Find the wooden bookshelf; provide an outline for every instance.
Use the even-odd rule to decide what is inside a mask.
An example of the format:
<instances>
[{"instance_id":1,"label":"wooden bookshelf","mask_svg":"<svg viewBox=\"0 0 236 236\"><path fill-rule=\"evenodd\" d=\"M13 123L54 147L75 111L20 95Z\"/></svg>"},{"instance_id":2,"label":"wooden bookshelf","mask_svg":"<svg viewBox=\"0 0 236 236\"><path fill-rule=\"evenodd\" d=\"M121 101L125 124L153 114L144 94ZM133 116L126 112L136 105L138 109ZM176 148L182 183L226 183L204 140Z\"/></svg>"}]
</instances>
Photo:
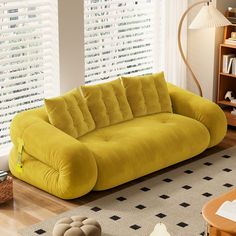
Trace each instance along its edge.
<instances>
[{"instance_id":1,"label":"wooden bookshelf","mask_svg":"<svg viewBox=\"0 0 236 236\"><path fill-rule=\"evenodd\" d=\"M228 125L235 126L236 126L236 115L232 115L231 112L231 110L229 109L224 109L225 114L227 119Z\"/></svg>"},{"instance_id":2,"label":"wooden bookshelf","mask_svg":"<svg viewBox=\"0 0 236 236\"><path fill-rule=\"evenodd\" d=\"M219 104L232 107L236 107L236 103L234 103L224 100L220 100L222 101L218 101L218 105Z\"/></svg>"},{"instance_id":3,"label":"wooden bookshelf","mask_svg":"<svg viewBox=\"0 0 236 236\"><path fill-rule=\"evenodd\" d=\"M236 56L236 45L234 45L222 43L221 45L220 43L219 54L219 64L218 81L217 98L217 102L221 107L225 113L227 119L228 125L236 126L236 115L232 115L231 112L235 107L236 109L236 103L233 103L224 99L225 95L227 91L233 91L234 94L236 94L236 75L234 74L223 73L223 55L230 54L235 54L235 58ZM236 32L236 24L231 24L233 25L227 26L225 27L224 34L224 40L230 38L231 36L231 32Z\"/></svg>"},{"instance_id":4,"label":"wooden bookshelf","mask_svg":"<svg viewBox=\"0 0 236 236\"><path fill-rule=\"evenodd\" d=\"M224 46L222 47L229 48L236 48L236 45L226 44L224 43L220 45Z\"/></svg>"},{"instance_id":5,"label":"wooden bookshelf","mask_svg":"<svg viewBox=\"0 0 236 236\"><path fill-rule=\"evenodd\" d=\"M232 74L228 74L226 73L220 72L220 75L227 76L229 77L236 78L236 75Z\"/></svg>"}]
</instances>

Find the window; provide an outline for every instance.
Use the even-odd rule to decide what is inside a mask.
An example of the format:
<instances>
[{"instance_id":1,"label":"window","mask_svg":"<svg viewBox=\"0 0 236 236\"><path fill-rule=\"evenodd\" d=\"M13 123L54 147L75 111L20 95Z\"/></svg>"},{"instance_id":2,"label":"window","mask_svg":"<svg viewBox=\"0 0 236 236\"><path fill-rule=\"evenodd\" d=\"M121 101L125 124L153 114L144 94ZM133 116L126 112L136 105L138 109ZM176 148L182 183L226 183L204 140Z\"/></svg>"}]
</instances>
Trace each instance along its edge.
<instances>
[{"instance_id":1,"label":"window","mask_svg":"<svg viewBox=\"0 0 236 236\"><path fill-rule=\"evenodd\" d=\"M155 63L155 31L156 33L155 24L155 6L156 0L134 0L130 1L124 0L85 0L84 3L85 25L85 83L95 82L101 80L110 80L116 78L121 75L136 75L152 73L154 71Z\"/></svg>"},{"instance_id":2,"label":"window","mask_svg":"<svg viewBox=\"0 0 236 236\"><path fill-rule=\"evenodd\" d=\"M58 54L57 19L57 0L0 0L0 155L9 150L10 141L9 132L10 123L15 114L21 111L41 106L45 97L52 96L58 94L59 83Z\"/></svg>"},{"instance_id":3,"label":"window","mask_svg":"<svg viewBox=\"0 0 236 236\"><path fill-rule=\"evenodd\" d=\"M122 75L138 75L147 74L163 70L168 81L180 86L185 87L186 69L179 54L177 42L177 34L178 24L181 16L187 8L188 4L187 0L178 1L174 0L112 0L84 0L85 38L85 83L95 83L101 80L111 80ZM182 39L185 52L186 50L187 25L182 29Z\"/></svg>"}]
</instances>

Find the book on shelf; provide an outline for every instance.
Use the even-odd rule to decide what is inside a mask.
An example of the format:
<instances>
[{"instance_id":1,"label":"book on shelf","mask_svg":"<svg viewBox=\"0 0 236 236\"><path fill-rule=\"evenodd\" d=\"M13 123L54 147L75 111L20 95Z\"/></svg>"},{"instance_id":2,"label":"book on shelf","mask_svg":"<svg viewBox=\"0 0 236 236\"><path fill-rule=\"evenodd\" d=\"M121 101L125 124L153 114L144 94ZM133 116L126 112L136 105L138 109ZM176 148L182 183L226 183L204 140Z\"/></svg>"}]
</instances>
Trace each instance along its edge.
<instances>
[{"instance_id":1,"label":"book on shelf","mask_svg":"<svg viewBox=\"0 0 236 236\"><path fill-rule=\"evenodd\" d=\"M234 38L227 38L229 39L225 39L225 44L235 45L236 47L236 39Z\"/></svg>"},{"instance_id":2,"label":"book on shelf","mask_svg":"<svg viewBox=\"0 0 236 236\"><path fill-rule=\"evenodd\" d=\"M225 54L224 56L223 54L223 59L222 72L225 73L230 73L231 65L232 67L233 60L230 60L234 58L235 58L235 54Z\"/></svg>"},{"instance_id":3,"label":"book on shelf","mask_svg":"<svg viewBox=\"0 0 236 236\"><path fill-rule=\"evenodd\" d=\"M236 114L236 109L234 107L233 109L230 113L235 116Z\"/></svg>"},{"instance_id":4,"label":"book on shelf","mask_svg":"<svg viewBox=\"0 0 236 236\"><path fill-rule=\"evenodd\" d=\"M236 58L233 58L232 65L232 69L231 73L234 75L236 75Z\"/></svg>"},{"instance_id":5,"label":"book on shelf","mask_svg":"<svg viewBox=\"0 0 236 236\"><path fill-rule=\"evenodd\" d=\"M232 70L232 65L234 58L230 58L227 68L227 72L225 73L231 74Z\"/></svg>"},{"instance_id":6,"label":"book on shelf","mask_svg":"<svg viewBox=\"0 0 236 236\"><path fill-rule=\"evenodd\" d=\"M235 24L236 22L236 8L230 7L228 7L228 12L227 19L233 24Z\"/></svg>"}]
</instances>

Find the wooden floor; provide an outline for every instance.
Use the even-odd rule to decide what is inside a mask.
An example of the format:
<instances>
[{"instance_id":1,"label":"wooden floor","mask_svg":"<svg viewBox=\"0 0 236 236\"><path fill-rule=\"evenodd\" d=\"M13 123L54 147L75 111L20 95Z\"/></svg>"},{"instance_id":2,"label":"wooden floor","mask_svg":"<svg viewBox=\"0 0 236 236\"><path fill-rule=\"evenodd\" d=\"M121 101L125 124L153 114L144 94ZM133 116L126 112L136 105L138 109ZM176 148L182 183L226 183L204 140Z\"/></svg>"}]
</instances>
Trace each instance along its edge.
<instances>
[{"instance_id":1,"label":"wooden floor","mask_svg":"<svg viewBox=\"0 0 236 236\"><path fill-rule=\"evenodd\" d=\"M69 201L65 201L57 198L48 194L25 183L17 179L14 179L14 200L10 202L0 205L0 236L17 236L17 230L41 221L51 217L85 203L96 199L114 192L132 185L139 182L143 181L151 177L158 175L181 164L178 164L173 167L166 168L166 169L149 175L133 181L111 190L100 192L93 192L81 198ZM213 148L209 149L200 155L185 162L190 162L197 158L201 158L208 155L230 147L236 145L236 128L229 128L226 136L222 142L217 146Z\"/></svg>"}]
</instances>

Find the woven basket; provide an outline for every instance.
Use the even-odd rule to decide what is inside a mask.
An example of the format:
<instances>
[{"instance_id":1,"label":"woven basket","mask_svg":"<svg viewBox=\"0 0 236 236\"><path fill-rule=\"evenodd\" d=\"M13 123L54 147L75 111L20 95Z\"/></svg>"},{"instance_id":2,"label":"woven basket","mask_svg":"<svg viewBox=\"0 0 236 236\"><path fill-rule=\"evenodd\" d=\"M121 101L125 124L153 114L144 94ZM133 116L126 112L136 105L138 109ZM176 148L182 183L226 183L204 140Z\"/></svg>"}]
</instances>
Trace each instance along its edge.
<instances>
[{"instance_id":1,"label":"woven basket","mask_svg":"<svg viewBox=\"0 0 236 236\"><path fill-rule=\"evenodd\" d=\"M2 182L0 182L0 204L8 201L12 199L13 199L13 181L12 177L8 176L6 180Z\"/></svg>"}]
</instances>

